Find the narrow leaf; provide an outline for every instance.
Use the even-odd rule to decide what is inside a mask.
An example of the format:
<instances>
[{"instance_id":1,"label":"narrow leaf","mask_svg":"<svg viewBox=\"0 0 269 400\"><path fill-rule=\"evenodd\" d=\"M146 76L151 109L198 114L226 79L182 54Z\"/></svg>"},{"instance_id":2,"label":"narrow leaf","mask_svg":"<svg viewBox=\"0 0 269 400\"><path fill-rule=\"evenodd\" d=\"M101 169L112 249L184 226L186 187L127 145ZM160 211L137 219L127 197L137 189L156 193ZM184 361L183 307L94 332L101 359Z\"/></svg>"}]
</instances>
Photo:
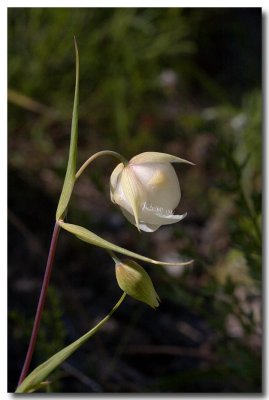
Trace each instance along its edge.
<instances>
[{"instance_id":1,"label":"narrow leaf","mask_svg":"<svg viewBox=\"0 0 269 400\"><path fill-rule=\"evenodd\" d=\"M67 168L64 182L61 194L56 213L56 220L63 218L67 208L72 192L75 181L76 168L77 150L78 126L78 114L79 92L79 57L77 45L75 40L76 66L76 77L75 90L73 110L72 118L71 133L69 156Z\"/></svg>"},{"instance_id":2,"label":"narrow leaf","mask_svg":"<svg viewBox=\"0 0 269 400\"><path fill-rule=\"evenodd\" d=\"M15 393L28 393L32 391L37 387L39 387L42 381L57 367L62 363L87 341L90 337L94 335L116 310L120 305L126 296L125 292L120 299L107 316L102 320L93 328L88 332L74 342L63 349L54 355L31 372L25 379L17 389Z\"/></svg>"},{"instance_id":3,"label":"narrow leaf","mask_svg":"<svg viewBox=\"0 0 269 400\"><path fill-rule=\"evenodd\" d=\"M154 260L149 258L133 252L121 247L114 244L98 236L92 232L80 226L72 224L67 223L60 221L59 224L62 228L69 232L73 234L81 240L94 245L108 250L117 252L149 263L157 265L185 265L192 264L193 260L190 261L177 263L173 262L169 263L170 262L165 262Z\"/></svg>"}]
</instances>

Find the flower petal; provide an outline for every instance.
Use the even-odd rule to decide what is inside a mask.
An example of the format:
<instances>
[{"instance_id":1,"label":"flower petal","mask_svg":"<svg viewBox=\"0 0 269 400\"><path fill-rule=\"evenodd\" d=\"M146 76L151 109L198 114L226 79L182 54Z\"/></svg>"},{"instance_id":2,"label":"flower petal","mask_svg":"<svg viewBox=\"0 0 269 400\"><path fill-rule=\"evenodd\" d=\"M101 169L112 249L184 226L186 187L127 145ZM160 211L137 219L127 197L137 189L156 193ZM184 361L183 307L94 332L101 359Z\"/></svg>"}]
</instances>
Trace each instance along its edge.
<instances>
[{"instance_id":1,"label":"flower petal","mask_svg":"<svg viewBox=\"0 0 269 400\"><path fill-rule=\"evenodd\" d=\"M162 225L157 225L142 223L140 223L139 226L142 231L147 232L154 232Z\"/></svg>"},{"instance_id":2,"label":"flower petal","mask_svg":"<svg viewBox=\"0 0 269 400\"><path fill-rule=\"evenodd\" d=\"M116 189L119 177L120 177L120 173L121 174L125 164L121 163L117 165L113 171L110 178L110 194L111 200L114 204L115 203L114 196L114 192Z\"/></svg>"},{"instance_id":3,"label":"flower petal","mask_svg":"<svg viewBox=\"0 0 269 400\"><path fill-rule=\"evenodd\" d=\"M139 228L141 231L148 232L154 232L161 226L159 225L153 225L139 222ZM132 214L131 214L123 208L121 206L121 209L122 213L125 217L131 224L135 226L135 220Z\"/></svg>"},{"instance_id":4,"label":"flower petal","mask_svg":"<svg viewBox=\"0 0 269 400\"><path fill-rule=\"evenodd\" d=\"M160 226L161 225L153 225L139 222L139 226L140 230L147 232L153 232L157 230ZM126 218L132 225L136 226L136 223L134 218L133 215L128 212L128 211L121 207L121 210L123 214Z\"/></svg>"},{"instance_id":5,"label":"flower petal","mask_svg":"<svg viewBox=\"0 0 269 400\"><path fill-rule=\"evenodd\" d=\"M187 213L186 213L182 215L174 215L174 214L166 216L164 215L152 213L146 215L142 212L140 217L139 224L139 229L146 232L153 232L157 230L160 226L165 225L172 224L180 221L184 218L186 217ZM121 207L121 210L123 214L126 218L131 224L136 226L136 222L134 216L128 212L128 211Z\"/></svg>"},{"instance_id":6,"label":"flower petal","mask_svg":"<svg viewBox=\"0 0 269 400\"><path fill-rule=\"evenodd\" d=\"M170 163L147 163L143 164L136 164L131 167L140 181L144 188L146 194L147 200L146 198L147 203L150 207L159 208L174 210L179 203L181 195L180 187L178 178L174 168ZM171 210L170 214L173 212Z\"/></svg>"},{"instance_id":7,"label":"flower petal","mask_svg":"<svg viewBox=\"0 0 269 400\"><path fill-rule=\"evenodd\" d=\"M132 209L134 216L136 225L139 231L139 216L141 209L141 205L143 202L144 196L145 194L142 186L139 180L132 169L128 167L123 169L121 179L121 184L122 190L126 198Z\"/></svg>"},{"instance_id":8,"label":"flower petal","mask_svg":"<svg viewBox=\"0 0 269 400\"><path fill-rule=\"evenodd\" d=\"M136 222L134 216L124 208L122 207L120 207L123 214L126 218L132 225L136 226Z\"/></svg>"},{"instance_id":9,"label":"flower petal","mask_svg":"<svg viewBox=\"0 0 269 400\"><path fill-rule=\"evenodd\" d=\"M182 215L178 215L170 214L172 215L154 214L151 215L146 218L145 217L145 221L147 224L160 225L158 226L172 224L180 221L186 217L187 213L186 213ZM144 220L143 216L142 214L141 222L145 222L142 220Z\"/></svg>"},{"instance_id":10,"label":"flower petal","mask_svg":"<svg viewBox=\"0 0 269 400\"><path fill-rule=\"evenodd\" d=\"M149 232L154 232L163 225L167 225L175 223L180 221L184 218L186 217L187 213L186 213L182 215L175 215L167 216L169 217L155 215L155 218L156 224L145 222L141 222L140 221L139 226L142 231ZM158 220L158 224L157 222Z\"/></svg>"},{"instance_id":11,"label":"flower petal","mask_svg":"<svg viewBox=\"0 0 269 400\"><path fill-rule=\"evenodd\" d=\"M154 152L145 152L133 157L130 161L130 165L131 164L153 163L157 162L158 163L167 163L180 162L195 165L195 164L191 162L186 160L166 153Z\"/></svg>"}]
</instances>

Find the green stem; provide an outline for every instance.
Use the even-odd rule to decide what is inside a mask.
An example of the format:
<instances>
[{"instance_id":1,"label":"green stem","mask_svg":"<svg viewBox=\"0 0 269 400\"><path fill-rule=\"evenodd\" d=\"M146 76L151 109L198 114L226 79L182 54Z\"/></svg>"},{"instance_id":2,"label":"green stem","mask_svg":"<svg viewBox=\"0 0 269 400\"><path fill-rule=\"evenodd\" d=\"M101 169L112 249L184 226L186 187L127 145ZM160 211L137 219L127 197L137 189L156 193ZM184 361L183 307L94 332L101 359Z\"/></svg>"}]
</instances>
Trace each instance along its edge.
<instances>
[{"instance_id":1,"label":"green stem","mask_svg":"<svg viewBox=\"0 0 269 400\"><path fill-rule=\"evenodd\" d=\"M110 155L115 157L121 161L125 166L126 164L127 166L128 162L123 156L116 152L108 150L104 150L96 153L86 160L86 161L81 167L78 171L75 176L75 177L77 180L90 163L100 156L106 155Z\"/></svg>"}]
</instances>

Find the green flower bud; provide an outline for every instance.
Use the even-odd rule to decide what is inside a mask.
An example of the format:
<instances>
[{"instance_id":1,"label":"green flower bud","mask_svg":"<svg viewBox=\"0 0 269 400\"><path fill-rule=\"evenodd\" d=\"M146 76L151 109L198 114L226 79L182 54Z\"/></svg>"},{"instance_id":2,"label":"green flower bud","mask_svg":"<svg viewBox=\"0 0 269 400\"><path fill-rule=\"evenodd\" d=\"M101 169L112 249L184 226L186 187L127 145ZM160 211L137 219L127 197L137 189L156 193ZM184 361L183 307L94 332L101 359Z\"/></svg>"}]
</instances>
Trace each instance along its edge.
<instances>
[{"instance_id":1,"label":"green flower bud","mask_svg":"<svg viewBox=\"0 0 269 400\"><path fill-rule=\"evenodd\" d=\"M116 262L116 267L115 269L117 281L121 289L129 295L137 300L141 301L147 304L153 308L158 307L160 299L154 288L152 281L147 272L138 264L135 261L128 259Z\"/></svg>"}]
</instances>

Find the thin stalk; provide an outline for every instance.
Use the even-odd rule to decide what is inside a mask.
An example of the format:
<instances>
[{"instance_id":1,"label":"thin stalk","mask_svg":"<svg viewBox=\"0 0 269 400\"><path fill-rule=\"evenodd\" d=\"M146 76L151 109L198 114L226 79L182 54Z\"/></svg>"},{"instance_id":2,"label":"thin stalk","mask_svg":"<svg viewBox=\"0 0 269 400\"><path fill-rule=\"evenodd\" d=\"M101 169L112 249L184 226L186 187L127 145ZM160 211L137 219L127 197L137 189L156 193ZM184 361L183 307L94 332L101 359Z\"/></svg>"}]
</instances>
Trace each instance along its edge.
<instances>
[{"instance_id":1,"label":"thin stalk","mask_svg":"<svg viewBox=\"0 0 269 400\"><path fill-rule=\"evenodd\" d=\"M125 166L126 164L127 166L128 162L123 156L118 153L114 151L107 150L103 150L103 151L98 152L93 155L88 159L86 161L81 167L75 175L75 176L77 180L90 163L100 156L105 155L110 155L115 157L121 161Z\"/></svg>"},{"instance_id":2,"label":"thin stalk","mask_svg":"<svg viewBox=\"0 0 269 400\"><path fill-rule=\"evenodd\" d=\"M51 241L47 262L44 276L41 290L38 304L29 344L24 364L21 373L19 380L18 385L20 385L27 375L28 373L36 343L38 333L41 319L44 306L46 298L53 265L56 248L59 234L61 227L56 221L54 228Z\"/></svg>"}]
</instances>

